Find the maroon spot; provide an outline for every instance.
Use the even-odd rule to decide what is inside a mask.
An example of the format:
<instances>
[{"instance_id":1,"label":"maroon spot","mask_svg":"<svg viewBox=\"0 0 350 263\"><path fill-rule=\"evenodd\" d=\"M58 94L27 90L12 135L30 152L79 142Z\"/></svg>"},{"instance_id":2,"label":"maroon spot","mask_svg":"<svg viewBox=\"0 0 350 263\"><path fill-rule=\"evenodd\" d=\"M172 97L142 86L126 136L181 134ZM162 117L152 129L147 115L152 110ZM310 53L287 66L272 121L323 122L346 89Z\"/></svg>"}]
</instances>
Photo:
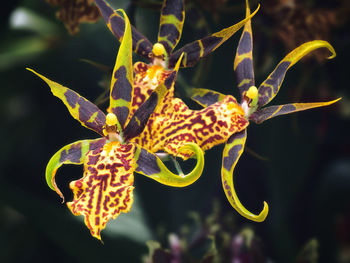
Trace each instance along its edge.
<instances>
[{"instance_id":1,"label":"maroon spot","mask_svg":"<svg viewBox=\"0 0 350 263\"><path fill-rule=\"evenodd\" d=\"M103 170L105 168L105 164L102 163L98 165L97 168L99 170Z\"/></svg>"}]
</instances>

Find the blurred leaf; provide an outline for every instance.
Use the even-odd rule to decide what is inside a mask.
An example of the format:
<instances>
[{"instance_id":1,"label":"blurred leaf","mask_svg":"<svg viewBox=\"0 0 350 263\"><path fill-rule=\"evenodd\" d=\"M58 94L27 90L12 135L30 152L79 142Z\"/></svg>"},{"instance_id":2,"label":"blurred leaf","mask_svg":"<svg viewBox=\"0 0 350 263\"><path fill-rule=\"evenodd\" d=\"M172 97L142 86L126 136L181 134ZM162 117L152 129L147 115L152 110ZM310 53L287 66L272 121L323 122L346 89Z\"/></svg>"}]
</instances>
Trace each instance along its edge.
<instances>
[{"instance_id":1,"label":"blurred leaf","mask_svg":"<svg viewBox=\"0 0 350 263\"><path fill-rule=\"evenodd\" d=\"M19 7L12 12L10 16L9 23L10 29L15 30L26 30L30 31L35 32L42 35L52 35L58 32L60 28L56 24L31 10L23 7Z\"/></svg>"},{"instance_id":2,"label":"blurred leaf","mask_svg":"<svg viewBox=\"0 0 350 263\"><path fill-rule=\"evenodd\" d=\"M29 37L24 37L14 41L8 41L4 43L0 46L0 71L10 70L10 68L20 64L24 64L31 60L35 58L40 54L47 50L50 46L48 40L39 36L27 36Z\"/></svg>"}]
</instances>

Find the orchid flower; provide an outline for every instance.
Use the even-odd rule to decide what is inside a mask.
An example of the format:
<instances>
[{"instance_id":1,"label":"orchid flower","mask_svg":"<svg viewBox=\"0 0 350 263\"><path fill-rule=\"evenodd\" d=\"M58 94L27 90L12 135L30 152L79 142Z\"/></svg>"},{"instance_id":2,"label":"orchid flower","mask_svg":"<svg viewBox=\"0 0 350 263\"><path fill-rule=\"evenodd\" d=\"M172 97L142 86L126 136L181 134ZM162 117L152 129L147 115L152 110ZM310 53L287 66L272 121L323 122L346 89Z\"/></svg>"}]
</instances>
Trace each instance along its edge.
<instances>
[{"instance_id":1,"label":"orchid flower","mask_svg":"<svg viewBox=\"0 0 350 263\"><path fill-rule=\"evenodd\" d=\"M150 94L150 92L169 76L181 54L184 56L180 65L182 67L192 67L203 57L208 55L221 45L243 26L251 17L255 15L259 8L249 17L231 26L204 38L194 41L175 51L174 50L181 37L185 17L184 4L184 0L164 0L161 11L159 31L158 34L158 42L153 45L145 36L132 26L132 31L133 51L150 62L150 64L139 62L135 63L134 67L135 75L134 84L135 96L131 108L131 112L135 111L139 105L145 101ZM101 14L110 30L120 42L122 39L122 29L124 25L124 20L116 11L103 0L95 0L96 5L100 9ZM166 93L165 97L169 96Z\"/></svg>"},{"instance_id":2,"label":"orchid flower","mask_svg":"<svg viewBox=\"0 0 350 263\"><path fill-rule=\"evenodd\" d=\"M164 0L162 5L158 35L158 42L153 45L143 34L139 32L136 28L132 27L133 47L134 52L150 61L152 65L159 65L166 69L173 69L181 54L185 54L180 67L192 67L203 57L205 57L221 45L243 26L258 10L258 8L251 16L244 19L238 23L213 34L188 44L174 52L173 51L181 37L185 17L184 4L184 0ZM95 0L96 5L100 10L102 16L106 22L108 27L118 40L122 41L124 22L123 18L116 12L103 0Z\"/></svg>"},{"instance_id":3,"label":"orchid flower","mask_svg":"<svg viewBox=\"0 0 350 263\"><path fill-rule=\"evenodd\" d=\"M46 78L33 70L29 69L48 84L53 94L63 102L72 116L84 126L98 133L102 138L82 140L66 145L53 155L46 168L46 179L48 186L64 199L63 195L55 181L57 169L64 164L84 164L84 174L82 178L70 183L70 187L74 195L74 200L66 204L74 215L83 215L85 223L93 237L101 239L100 234L110 219L115 219L121 212L126 213L130 211L133 201L134 178L133 173L137 172L166 185L180 187L186 186L197 180L202 172L204 164L203 151L194 143L183 143L179 152L184 151L193 153L197 161L195 168L187 175L182 174L178 175L171 173L156 154L133 142L131 140L142 132L149 117L174 82L179 68L182 56L177 63L174 70L165 83L160 83L153 91L145 102L128 118L131 113L130 109L134 94L133 84L131 27L128 19L123 10L119 10L124 14L125 24L124 34L118 54L111 81L109 112L107 116L95 105L74 91Z\"/></svg>"},{"instance_id":4,"label":"orchid flower","mask_svg":"<svg viewBox=\"0 0 350 263\"><path fill-rule=\"evenodd\" d=\"M185 142L192 142L200 146L203 150L207 150L219 144L226 143L223 154L221 178L225 194L231 205L243 216L251 220L259 222L264 221L268 213L268 205L264 201L264 208L258 215L251 213L241 203L235 191L233 181L233 171L243 151L246 140L246 130L250 120L259 123L276 116L313 108L329 105L337 101L309 103L296 103L262 108L274 98L279 90L288 69L306 55L318 48L327 48L332 54L331 59L336 55L333 48L328 42L319 40L307 42L291 52L278 64L276 68L260 86L258 90L255 86L252 58L252 34L250 18L250 10L247 0L246 16L249 20L245 25L237 50L234 66L238 81L241 95L241 104L233 96L221 94L215 91L203 89L193 89L192 98L206 108L199 110L190 110L181 99L174 97L174 86L170 88L157 110L152 113L143 132L132 140L153 152L162 151L172 155L176 155L185 159L189 158L193 153L184 151L179 154L179 148ZM142 88L146 94L150 94L158 82L167 78L171 71L164 70L157 75L158 79L152 83L151 80L153 75L149 73L150 65L136 64L134 68L135 72L134 84ZM138 103L142 102L146 97L138 98Z\"/></svg>"},{"instance_id":5,"label":"orchid flower","mask_svg":"<svg viewBox=\"0 0 350 263\"><path fill-rule=\"evenodd\" d=\"M302 103L295 103L265 107L277 94L283 82L287 70L305 56L314 50L321 48L327 48L332 54L328 59L334 58L336 54L334 49L327 41L317 40L306 42L289 53L276 67L263 83L256 89L254 78L252 49L253 45L251 21L245 24L244 29L239 42L234 63L234 69L236 76L241 97L241 103L236 107L240 107L244 113L244 118L247 122L252 121L259 124L266 120L277 116L318 107L326 106L337 102L339 99L326 102ZM221 174L223 187L227 198L233 207L243 216L251 220L259 222L264 221L268 213L268 205L264 201L264 207L260 214L256 215L247 210L241 203L236 194L234 189L233 178L233 171L244 149L247 133L245 128L239 132L230 134L224 148ZM206 108L216 104L224 103L228 96L219 93L211 90L199 89L194 89L191 98ZM246 0L246 17L250 17L250 10L248 0ZM215 137L215 133L210 136ZM196 143L200 144L197 140Z\"/></svg>"}]
</instances>

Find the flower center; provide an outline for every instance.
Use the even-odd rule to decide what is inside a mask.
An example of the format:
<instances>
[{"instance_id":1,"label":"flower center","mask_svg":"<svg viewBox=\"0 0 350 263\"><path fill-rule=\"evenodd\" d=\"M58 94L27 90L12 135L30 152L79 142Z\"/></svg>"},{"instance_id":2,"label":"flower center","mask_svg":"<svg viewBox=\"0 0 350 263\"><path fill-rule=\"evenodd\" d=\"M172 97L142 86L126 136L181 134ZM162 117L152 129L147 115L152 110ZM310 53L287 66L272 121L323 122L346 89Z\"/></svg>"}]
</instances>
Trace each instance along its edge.
<instances>
[{"instance_id":1,"label":"flower center","mask_svg":"<svg viewBox=\"0 0 350 263\"><path fill-rule=\"evenodd\" d=\"M251 86L243 95L243 101L241 105L245 113L245 116L248 117L254 112L255 112L257 108L258 98L258 90L255 86Z\"/></svg>"},{"instance_id":2,"label":"flower center","mask_svg":"<svg viewBox=\"0 0 350 263\"><path fill-rule=\"evenodd\" d=\"M123 141L122 137L117 132L117 126L118 120L115 114L113 113L108 113L106 116L106 122L103 132L106 137L108 137L108 140L113 142L114 141L118 141L122 143Z\"/></svg>"},{"instance_id":3,"label":"flower center","mask_svg":"<svg viewBox=\"0 0 350 263\"><path fill-rule=\"evenodd\" d=\"M161 43L155 43L153 46L151 57L153 58L152 63L154 65L158 65L164 68L166 68L166 59L167 55L166 51L164 47Z\"/></svg>"}]
</instances>

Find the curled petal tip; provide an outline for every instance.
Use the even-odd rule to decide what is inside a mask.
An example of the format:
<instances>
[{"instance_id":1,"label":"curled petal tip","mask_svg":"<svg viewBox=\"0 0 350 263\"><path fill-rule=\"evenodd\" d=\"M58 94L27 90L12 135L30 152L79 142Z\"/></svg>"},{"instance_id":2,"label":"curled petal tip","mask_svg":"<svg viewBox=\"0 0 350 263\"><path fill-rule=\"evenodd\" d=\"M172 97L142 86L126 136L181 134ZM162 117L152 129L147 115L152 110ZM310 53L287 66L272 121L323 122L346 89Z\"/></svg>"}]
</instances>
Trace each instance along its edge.
<instances>
[{"instance_id":1,"label":"curled petal tip","mask_svg":"<svg viewBox=\"0 0 350 263\"><path fill-rule=\"evenodd\" d=\"M253 16L257 13L260 8L260 4L258 4L258 6L252 14L251 16Z\"/></svg>"},{"instance_id":2,"label":"curled petal tip","mask_svg":"<svg viewBox=\"0 0 350 263\"><path fill-rule=\"evenodd\" d=\"M327 57L327 59L332 59L336 57L336 53L334 48L329 44L328 48L331 53L332 53L331 56Z\"/></svg>"},{"instance_id":3,"label":"curled petal tip","mask_svg":"<svg viewBox=\"0 0 350 263\"><path fill-rule=\"evenodd\" d=\"M259 215L255 216L252 218L251 219L256 222L263 222L266 218L268 214L269 210L269 208L267 202L264 201L264 205L263 209L260 213Z\"/></svg>"}]
</instances>

